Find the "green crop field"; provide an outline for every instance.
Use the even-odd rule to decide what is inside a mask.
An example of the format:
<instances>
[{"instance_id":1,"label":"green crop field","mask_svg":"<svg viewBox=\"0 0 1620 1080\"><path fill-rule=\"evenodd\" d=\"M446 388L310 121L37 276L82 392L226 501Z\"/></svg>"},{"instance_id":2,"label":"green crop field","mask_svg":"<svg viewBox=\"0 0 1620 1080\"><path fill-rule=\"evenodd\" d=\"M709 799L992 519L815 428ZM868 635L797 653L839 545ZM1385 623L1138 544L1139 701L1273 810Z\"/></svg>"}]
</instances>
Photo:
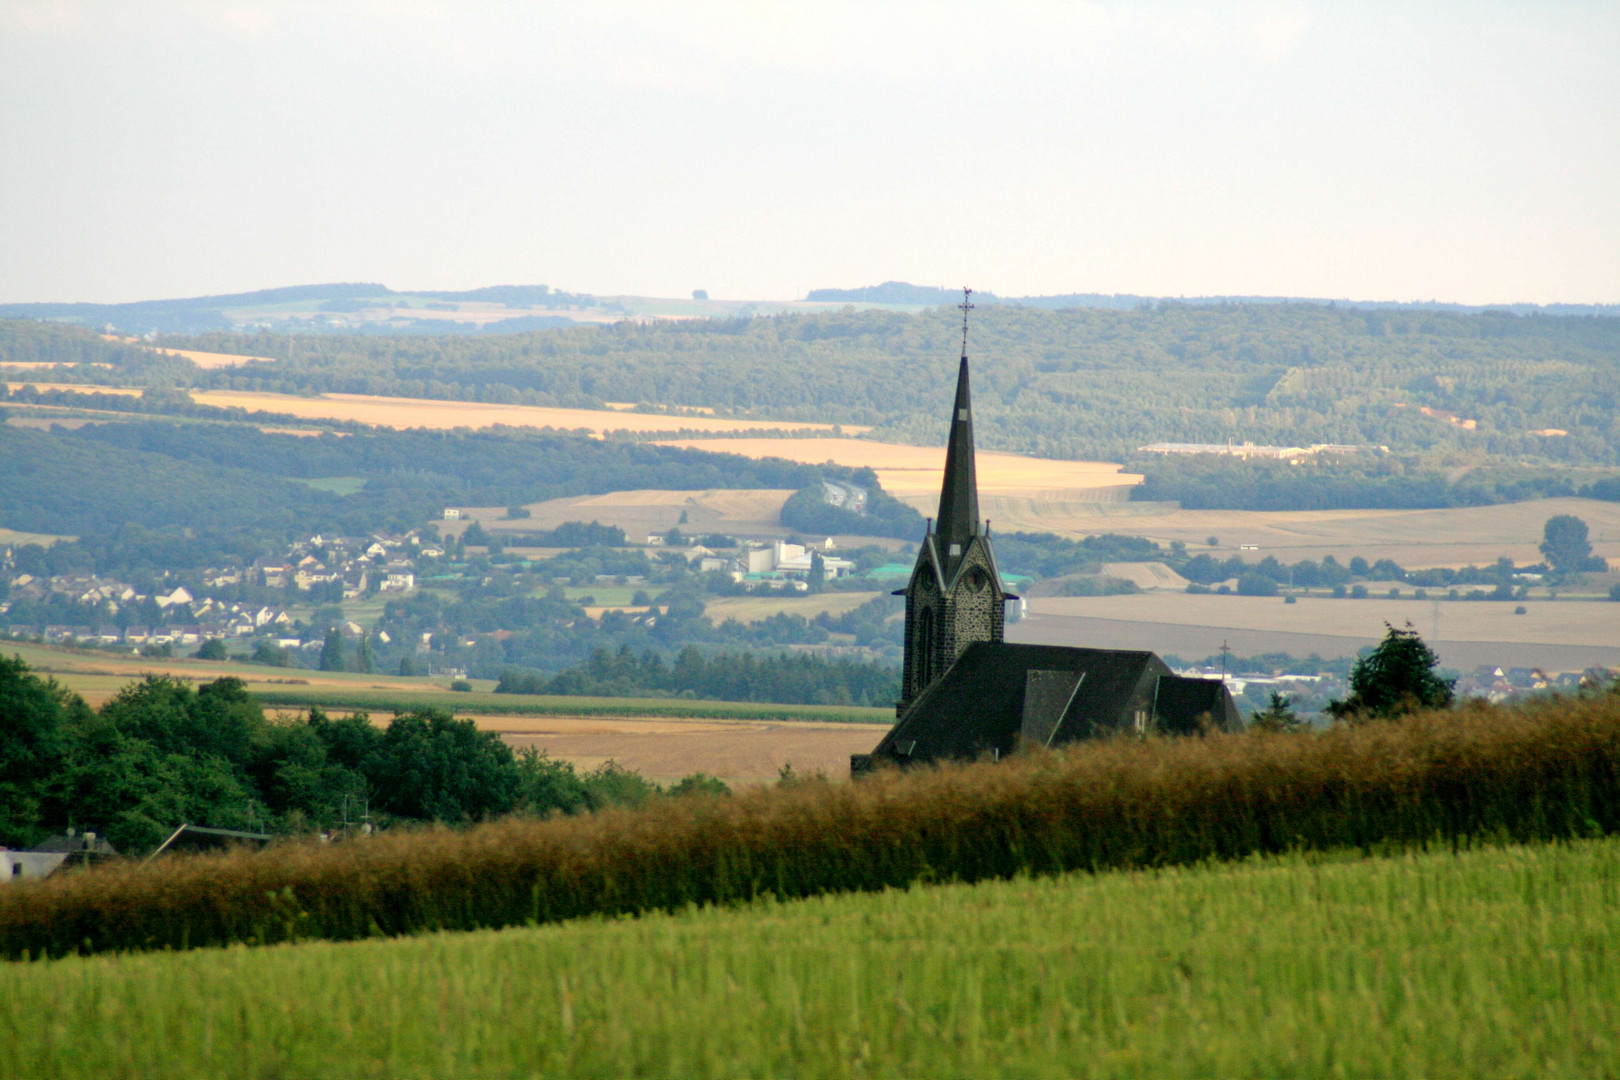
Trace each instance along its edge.
<instances>
[{"instance_id":1,"label":"green crop field","mask_svg":"<svg viewBox=\"0 0 1620 1080\"><path fill-rule=\"evenodd\" d=\"M1606 840L1380 858L1294 857L1161 870L942 886L517 929L343 944L322 943L14 963L0 969L7 1074L35 1076L1188 1076L1442 1076L1601 1075L1613 1070L1620 1038L1620 841Z\"/></svg>"},{"instance_id":2,"label":"green crop field","mask_svg":"<svg viewBox=\"0 0 1620 1080\"><path fill-rule=\"evenodd\" d=\"M430 707L453 712L487 715L594 717L645 717L694 719L791 720L836 723L892 724L894 709L847 706L806 705L665 698L632 698L513 694L486 692L447 693L354 689L310 686L267 689L251 686L251 693L268 707L319 707L330 710L364 710L370 712L401 712Z\"/></svg>"}]
</instances>

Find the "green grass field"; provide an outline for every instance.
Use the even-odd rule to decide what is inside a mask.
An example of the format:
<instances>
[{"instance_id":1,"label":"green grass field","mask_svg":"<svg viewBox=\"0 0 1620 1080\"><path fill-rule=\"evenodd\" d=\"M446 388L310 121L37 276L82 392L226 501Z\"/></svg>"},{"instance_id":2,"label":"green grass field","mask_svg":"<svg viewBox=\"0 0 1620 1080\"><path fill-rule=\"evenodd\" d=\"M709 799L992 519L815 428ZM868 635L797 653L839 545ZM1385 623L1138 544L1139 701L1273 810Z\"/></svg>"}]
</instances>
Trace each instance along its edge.
<instances>
[{"instance_id":1,"label":"green grass field","mask_svg":"<svg viewBox=\"0 0 1620 1080\"><path fill-rule=\"evenodd\" d=\"M808 721L832 723L893 724L894 709L851 706L806 705L657 698L631 698L513 694L478 691L448 694L436 691L352 690L334 687L292 687L268 689L253 685L250 692L268 707L307 707L313 705L329 710L363 710L374 713L401 712L428 707L471 714L587 717L646 717L669 718Z\"/></svg>"},{"instance_id":2,"label":"green grass field","mask_svg":"<svg viewBox=\"0 0 1620 1080\"><path fill-rule=\"evenodd\" d=\"M1296 857L1177 869L944 886L502 931L429 935L398 940L78 958L0 966L6 1074L36 1076L1260 1076L1520 1076L1609 1074L1620 1045L1620 841L1606 840L1380 858Z\"/></svg>"},{"instance_id":3,"label":"green grass field","mask_svg":"<svg viewBox=\"0 0 1620 1080\"><path fill-rule=\"evenodd\" d=\"M291 478L296 482L301 483L311 488L344 496L355 494L363 488L367 479L362 476L334 476L330 477L304 478L296 477Z\"/></svg>"}]
</instances>

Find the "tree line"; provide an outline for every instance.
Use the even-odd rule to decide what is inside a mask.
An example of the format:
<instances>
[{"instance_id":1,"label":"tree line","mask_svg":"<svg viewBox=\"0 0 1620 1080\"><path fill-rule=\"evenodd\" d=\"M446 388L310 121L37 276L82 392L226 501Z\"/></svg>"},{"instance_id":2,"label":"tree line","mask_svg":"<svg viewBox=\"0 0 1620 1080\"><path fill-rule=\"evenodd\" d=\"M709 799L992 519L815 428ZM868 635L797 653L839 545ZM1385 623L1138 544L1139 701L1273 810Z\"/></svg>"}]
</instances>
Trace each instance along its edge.
<instances>
[{"instance_id":1,"label":"tree line","mask_svg":"<svg viewBox=\"0 0 1620 1080\"><path fill-rule=\"evenodd\" d=\"M689 644L670 661L654 649L637 653L626 644L615 650L596 648L585 663L553 675L515 669L502 672L495 692L595 696L641 696L663 694L715 700L829 705L890 706L898 698L899 670L889 665L843 659L829 659L807 654L704 653Z\"/></svg>"},{"instance_id":2,"label":"tree line","mask_svg":"<svg viewBox=\"0 0 1620 1080\"><path fill-rule=\"evenodd\" d=\"M585 773L533 753L515 753L496 734L478 731L474 723L434 710L411 711L378 728L363 714L334 718L315 708L299 718L269 718L239 680L226 677L197 687L156 675L130 685L95 710L53 680L40 679L21 659L0 657L0 843L21 848L68 828L96 831L127 855L151 850L182 822L271 833L328 830L368 818L379 826L415 822L465 823L512 813L575 813L614 803L642 801L657 789L637 775L612 767Z\"/></svg>"}]
</instances>

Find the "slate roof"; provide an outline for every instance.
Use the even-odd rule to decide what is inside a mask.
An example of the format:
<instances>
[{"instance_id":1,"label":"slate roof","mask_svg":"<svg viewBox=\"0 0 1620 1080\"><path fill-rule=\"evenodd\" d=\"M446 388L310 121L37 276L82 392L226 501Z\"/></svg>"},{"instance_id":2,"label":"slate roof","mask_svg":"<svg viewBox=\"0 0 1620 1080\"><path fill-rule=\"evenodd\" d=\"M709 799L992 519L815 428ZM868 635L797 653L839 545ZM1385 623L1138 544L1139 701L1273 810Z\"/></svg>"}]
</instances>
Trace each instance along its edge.
<instances>
[{"instance_id":1,"label":"slate roof","mask_svg":"<svg viewBox=\"0 0 1620 1080\"><path fill-rule=\"evenodd\" d=\"M1006 755L1031 742L1052 746L1112 733L1153 730L1188 735L1203 730L1206 713L1219 728L1241 729L1240 717L1224 686L1216 681L1177 677L1155 653L980 641L969 646L945 674L923 692L869 756L902 763ZM851 764L859 772L866 767L859 754Z\"/></svg>"}]
</instances>

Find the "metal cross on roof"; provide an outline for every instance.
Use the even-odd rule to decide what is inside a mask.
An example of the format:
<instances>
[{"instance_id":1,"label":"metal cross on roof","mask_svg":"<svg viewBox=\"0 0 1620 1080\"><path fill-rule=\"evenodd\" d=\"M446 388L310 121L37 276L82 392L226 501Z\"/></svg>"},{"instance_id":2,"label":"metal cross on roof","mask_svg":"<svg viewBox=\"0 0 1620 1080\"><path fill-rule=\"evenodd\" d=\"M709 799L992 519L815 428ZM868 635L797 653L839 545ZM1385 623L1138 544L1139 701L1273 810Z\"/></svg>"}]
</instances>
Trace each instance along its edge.
<instances>
[{"instance_id":1,"label":"metal cross on roof","mask_svg":"<svg viewBox=\"0 0 1620 1080\"><path fill-rule=\"evenodd\" d=\"M968 313L976 307L971 303L970 298L973 291L970 287L963 286L964 301L958 306L963 312L963 327L962 331L963 337L962 354L965 358L967 352L968 324Z\"/></svg>"}]
</instances>

